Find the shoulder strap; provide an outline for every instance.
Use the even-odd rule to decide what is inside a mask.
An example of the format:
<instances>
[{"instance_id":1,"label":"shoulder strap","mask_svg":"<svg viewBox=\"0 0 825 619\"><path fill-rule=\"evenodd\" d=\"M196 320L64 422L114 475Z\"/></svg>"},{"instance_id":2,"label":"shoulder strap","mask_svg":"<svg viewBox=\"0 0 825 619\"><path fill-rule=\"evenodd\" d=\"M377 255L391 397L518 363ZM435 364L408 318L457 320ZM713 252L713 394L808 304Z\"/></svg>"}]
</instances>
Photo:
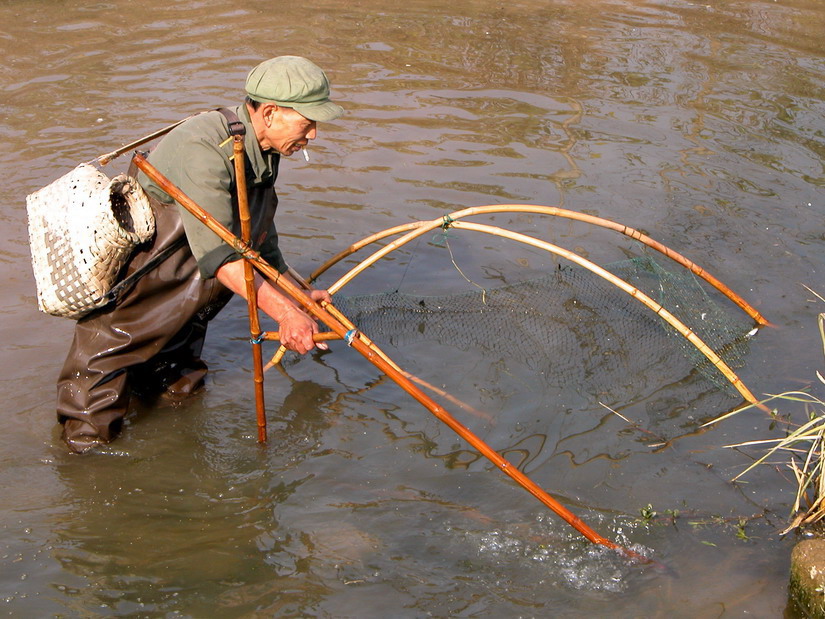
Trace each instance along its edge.
<instances>
[{"instance_id":1,"label":"shoulder strap","mask_svg":"<svg viewBox=\"0 0 825 619\"><path fill-rule=\"evenodd\" d=\"M226 119L228 124L229 134L232 136L240 135L241 136L245 136L246 130L244 125L233 111L225 107L217 108L217 109Z\"/></svg>"}]
</instances>

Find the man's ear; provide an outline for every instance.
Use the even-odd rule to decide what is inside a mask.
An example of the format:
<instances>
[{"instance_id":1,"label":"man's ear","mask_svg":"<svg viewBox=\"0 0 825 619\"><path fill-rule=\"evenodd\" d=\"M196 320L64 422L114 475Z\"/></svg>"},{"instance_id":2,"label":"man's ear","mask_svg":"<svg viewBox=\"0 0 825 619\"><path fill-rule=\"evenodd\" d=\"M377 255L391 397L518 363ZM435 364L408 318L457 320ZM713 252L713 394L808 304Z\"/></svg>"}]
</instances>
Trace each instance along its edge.
<instances>
[{"instance_id":1,"label":"man's ear","mask_svg":"<svg viewBox=\"0 0 825 619\"><path fill-rule=\"evenodd\" d=\"M277 104L264 104L263 115L268 125L272 124L274 117L280 109Z\"/></svg>"}]
</instances>

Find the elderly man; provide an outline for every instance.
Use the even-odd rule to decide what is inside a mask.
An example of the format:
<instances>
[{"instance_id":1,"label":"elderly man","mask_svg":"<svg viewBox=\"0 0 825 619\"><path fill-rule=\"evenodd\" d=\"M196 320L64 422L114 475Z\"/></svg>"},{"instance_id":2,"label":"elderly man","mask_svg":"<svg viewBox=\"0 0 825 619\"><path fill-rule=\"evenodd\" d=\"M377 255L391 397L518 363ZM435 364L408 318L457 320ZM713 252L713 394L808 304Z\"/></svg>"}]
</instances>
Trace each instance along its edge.
<instances>
[{"instance_id":1,"label":"elderly man","mask_svg":"<svg viewBox=\"0 0 825 619\"><path fill-rule=\"evenodd\" d=\"M200 358L207 324L235 293L247 296L240 256L141 173L136 177L152 202L157 232L151 244L134 254L124 276L146 271L116 302L81 319L76 326L73 343L58 381L57 419L63 424L62 437L72 451L80 453L113 440L120 430L132 389L180 400L202 386L207 368ZM282 274L286 269L273 220L278 198L273 190L280 156L289 156L303 149L316 135L316 123L335 120L344 110L329 100L329 81L322 70L304 57L284 56L267 60L250 71L246 83L245 104L194 116L167 134L149 156L149 161L191 198L236 234L239 228L230 124L245 127L246 183L252 222L252 246ZM256 274L259 307L278 323L283 345L302 354L312 349L318 324L276 286ZM314 300L329 299L326 291L313 291Z\"/></svg>"}]
</instances>

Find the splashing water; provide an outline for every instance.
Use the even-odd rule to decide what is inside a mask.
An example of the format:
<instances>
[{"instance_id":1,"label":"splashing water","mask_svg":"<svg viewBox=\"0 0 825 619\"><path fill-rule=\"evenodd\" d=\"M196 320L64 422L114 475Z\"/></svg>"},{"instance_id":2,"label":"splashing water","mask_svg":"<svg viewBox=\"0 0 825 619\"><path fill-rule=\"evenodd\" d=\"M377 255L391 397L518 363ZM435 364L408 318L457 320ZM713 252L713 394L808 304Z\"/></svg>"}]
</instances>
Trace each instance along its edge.
<instances>
[{"instance_id":1,"label":"splashing water","mask_svg":"<svg viewBox=\"0 0 825 619\"><path fill-rule=\"evenodd\" d=\"M499 530L482 532L466 532L466 539L477 548L479 557L510 563L517 562L523 567L539 564L544 572L543 581L578 591L609 593L620 593L626 591L633 577L638 571L637 565L621 553L607 547L589 543L556 519L543 514L536 517L535 523L512 525ZM629 518L609 520L599 514L588 515L587 520L603 529L611 530L613 540L645 558L651 556L654 552L649 548L637 543L631 543L627 534L647 527Z\"/></svg>"}]
</instances>

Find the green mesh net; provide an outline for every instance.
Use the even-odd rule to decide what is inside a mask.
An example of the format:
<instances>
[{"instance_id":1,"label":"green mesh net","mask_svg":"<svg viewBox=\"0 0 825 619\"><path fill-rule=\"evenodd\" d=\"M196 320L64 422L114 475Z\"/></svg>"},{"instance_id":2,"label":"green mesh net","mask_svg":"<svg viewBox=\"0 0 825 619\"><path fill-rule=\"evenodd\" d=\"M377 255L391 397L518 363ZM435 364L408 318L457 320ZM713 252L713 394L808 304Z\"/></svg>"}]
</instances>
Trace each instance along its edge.
<instances>
[{"instance_id":1,"label":"green mesh net","mask_svg":"<svg viewBox=\"0 0 825 619\"><path fill-rule=\"evenodd\" d=\"M402 352L416 346L430 346L429 356L440 355L436 347L461 350L510 368L521 366L547 384L562 387L576 385L580 391L619 402L642 382L671 381L697 372L734 396L737 392L717 368L684 337L636 299L586 269L576 266L559 266L542 277L499 287L440 296L426 296L397 292L352 296L335 295L336 306L381 347L390 346ZM714 298L691 272L676 265L670 271L647 255L611 264L606 269L647 294L685 323L734 370L743 366L752 324L747 315L723 298Z\"/></svg>"}]
</instances>

